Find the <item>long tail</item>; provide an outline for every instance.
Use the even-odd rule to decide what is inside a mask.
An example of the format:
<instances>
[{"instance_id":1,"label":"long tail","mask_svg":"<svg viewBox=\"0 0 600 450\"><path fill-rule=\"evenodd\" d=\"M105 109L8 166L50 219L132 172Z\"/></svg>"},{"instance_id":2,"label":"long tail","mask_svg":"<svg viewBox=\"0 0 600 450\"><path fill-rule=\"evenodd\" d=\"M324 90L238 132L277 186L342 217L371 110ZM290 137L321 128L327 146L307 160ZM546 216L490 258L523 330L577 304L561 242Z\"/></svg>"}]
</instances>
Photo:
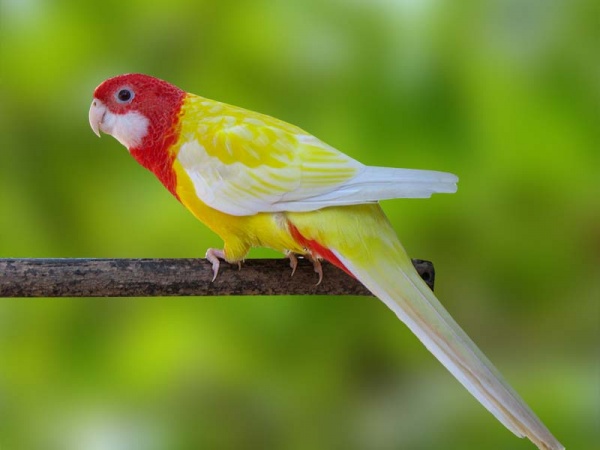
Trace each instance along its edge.
<instances>
[{"instance_id":1,"label":"long tail","mask_svg":"<svg viewBox=\"0 0 600 450\"><path fill-rule=\"evenodd\" d=\"M453 319L417 273L389 223L378 205L354 207L351 221L337 214L337 229L328 228L329 232L314 236L335 256L331 262L344 268L358 279L396 314L436 357L461 383L478 400L502 423L517 436L529 438L540 450L561 450L565 447L554 437L522 399L504 380L500 373ZM325 213L321 219L323 227L331 223L335 218ZM309 248L314 241L305 241ZM349 233L354 235L352 240L347 239ZM356 220L356 215L361 215L360 220ZM322 254L327 260L330 255Z\"/></svg>"}]
</instances>

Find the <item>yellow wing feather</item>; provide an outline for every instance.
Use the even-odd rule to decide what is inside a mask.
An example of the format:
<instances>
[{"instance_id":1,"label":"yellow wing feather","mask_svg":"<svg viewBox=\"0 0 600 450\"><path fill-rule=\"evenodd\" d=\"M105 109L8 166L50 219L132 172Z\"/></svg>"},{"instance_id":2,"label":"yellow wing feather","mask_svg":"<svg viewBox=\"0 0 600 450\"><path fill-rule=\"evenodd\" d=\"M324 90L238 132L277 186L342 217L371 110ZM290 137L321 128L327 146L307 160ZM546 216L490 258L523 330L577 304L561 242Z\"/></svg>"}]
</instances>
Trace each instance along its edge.
<instances>
[{"instance_id":1,"label":"yellow wing feather","mask_svg":"<svg viewBox=\"0 0 600 450\"><path fill-rule=\"evenodd\" d=\"M174 150L181 165L193 182L198 196L208 205L232 215L249 215L272 210L272 206L292 193L301 191L303 196L317 194L329 190L353 177L363 165L314 138L299 128L274 118L189 94L183 107L180 138Z\"/></svg>"}]
</instances>

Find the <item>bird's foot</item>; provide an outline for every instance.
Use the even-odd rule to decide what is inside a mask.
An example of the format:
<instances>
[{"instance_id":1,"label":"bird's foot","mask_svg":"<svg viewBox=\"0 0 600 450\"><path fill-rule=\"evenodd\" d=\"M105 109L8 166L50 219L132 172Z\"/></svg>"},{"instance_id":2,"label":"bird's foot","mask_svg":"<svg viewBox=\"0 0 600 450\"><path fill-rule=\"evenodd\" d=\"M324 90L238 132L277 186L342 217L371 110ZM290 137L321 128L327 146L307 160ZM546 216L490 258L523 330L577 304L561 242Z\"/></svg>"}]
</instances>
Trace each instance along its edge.
<instances>
[{"instance_id":1,"label":"bird's foot","mask_svg":"<svg viewBox=\"0 0 600 450\"><path fill-rule=\"evenodd\" d=\"M226 260L225 254L223 250L209 248L206 253L206 259L212 264L213 276L211 282L214 282L218 274L220 266L220 260ZM241 270L241 261L237 261L238 270Z\"/></svg>"},{"instance_id":2,"label":"bird's foot","mask_svg":"<svg viewBox=\"0 0 600 450\"><path fill-rule=\"evenodd\" d=\"M317 283L316 284L317 286L322 282L323 278L323 271L322 266L320 260L320 258L311 254L307 254L306 257L313 265L315 273L319 274L319 279Z\"/></svg>"},{"instance_id":3,"label":"bird's foot","mask_svg":"<svg viewBox=\"0 0 600 450\"><path fill-rule=\"evenodd\" d=\"M293 276L294 275L298 265L298 259L296 255L296 254L289 250L285 252L286 258L290 259L290 266L292 270L291 276Z\"/></svg>"},{"instance_id":4,"label":"bird's foot","mask_svg":"<svg viewBox=\"0 0 600 450\"><path fill-rule=\"evenodd\" d=\"M218 274L220 266L220 260L225 259L225 255L223 250L215 249L210 247L206 252L205 258L212 264L213 276L211 282L214 282Z\"/></svg>"}]
</instances>

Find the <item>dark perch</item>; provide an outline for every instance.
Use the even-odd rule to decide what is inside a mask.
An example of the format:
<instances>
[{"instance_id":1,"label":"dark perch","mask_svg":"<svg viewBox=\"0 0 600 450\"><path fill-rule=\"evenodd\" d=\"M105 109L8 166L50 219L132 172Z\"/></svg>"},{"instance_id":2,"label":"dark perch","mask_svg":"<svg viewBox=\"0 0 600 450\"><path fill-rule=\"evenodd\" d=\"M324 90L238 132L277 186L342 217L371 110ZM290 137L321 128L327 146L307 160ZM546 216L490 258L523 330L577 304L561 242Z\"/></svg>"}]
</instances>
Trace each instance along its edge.
<instances>
[{"instance_id":1,"label":"dark perch","mask_svg":"<svg viewBox=\"0 0 600 450\"><path fill-rule=\"evenodd\" d=\"M316 285L318 278L310 262L300 258L296 272L292 278L288 259L257 259L247 260L239 271L237 266L222 263L218 278L213 283L211 264L204 259L0 259L0 297L129 297L152 296L213 296L236 295L371 295L369 291L354 279L331 264L323 263L324 280L320 285ZM413 260L416 269L433 290L435 270L431 261Z\"/></svg>"}]
</instances>

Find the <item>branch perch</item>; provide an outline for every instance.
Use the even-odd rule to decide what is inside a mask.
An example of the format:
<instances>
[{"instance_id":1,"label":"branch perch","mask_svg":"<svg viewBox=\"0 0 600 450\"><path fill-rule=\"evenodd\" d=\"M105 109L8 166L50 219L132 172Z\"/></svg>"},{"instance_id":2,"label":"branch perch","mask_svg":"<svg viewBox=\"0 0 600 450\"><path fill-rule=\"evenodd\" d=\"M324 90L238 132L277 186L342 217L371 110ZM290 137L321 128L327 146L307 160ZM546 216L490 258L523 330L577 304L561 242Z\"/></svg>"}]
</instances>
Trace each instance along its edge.
<instances>
[{"instance_id":1,"label":"branch perch","mask_svg":"<svg viewBox=\"0 0 600 450\"><path fill-rule=\"evenodd\" d=\"M212 265L204 259L0 259L0 297L129 297L152 296L213 296L236 295L372 295L359 282L331 264L323 263L324 280L320 285L316 285L318 278L310 262L301 258L293 278L287 259L254 259L245 261L241 269L223 262L217 279L212 283ZM433 290L435 272L431 261L413 260L416 270Z\"/></svg>"}]
</instances>

